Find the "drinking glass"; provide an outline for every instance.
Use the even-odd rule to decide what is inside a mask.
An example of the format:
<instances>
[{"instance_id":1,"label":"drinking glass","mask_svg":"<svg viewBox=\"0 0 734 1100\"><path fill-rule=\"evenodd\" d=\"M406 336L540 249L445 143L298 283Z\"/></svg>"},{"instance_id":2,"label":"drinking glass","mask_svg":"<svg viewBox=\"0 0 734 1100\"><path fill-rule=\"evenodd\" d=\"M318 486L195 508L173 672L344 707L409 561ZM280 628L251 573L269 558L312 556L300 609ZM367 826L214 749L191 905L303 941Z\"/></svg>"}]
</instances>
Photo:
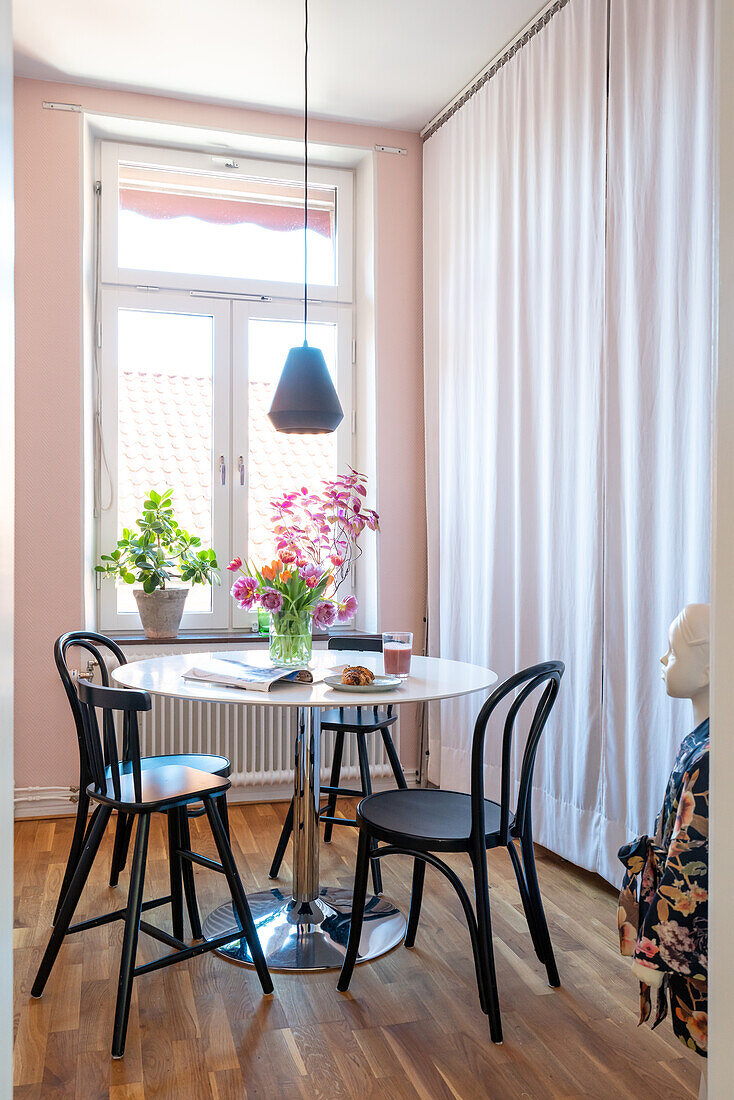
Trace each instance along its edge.
<instances>
[{"instance_id":1,"label":"drinking glass","mask_svg":"<svg viewBox=\"0 0 734 1100\"><path fill-rule=\"evenodd\" d=\"M386 632L382 634L384 669L386 675L398 676L402 680L409 678L413 639L413 632Z\"/></svg>"}]
</instances>

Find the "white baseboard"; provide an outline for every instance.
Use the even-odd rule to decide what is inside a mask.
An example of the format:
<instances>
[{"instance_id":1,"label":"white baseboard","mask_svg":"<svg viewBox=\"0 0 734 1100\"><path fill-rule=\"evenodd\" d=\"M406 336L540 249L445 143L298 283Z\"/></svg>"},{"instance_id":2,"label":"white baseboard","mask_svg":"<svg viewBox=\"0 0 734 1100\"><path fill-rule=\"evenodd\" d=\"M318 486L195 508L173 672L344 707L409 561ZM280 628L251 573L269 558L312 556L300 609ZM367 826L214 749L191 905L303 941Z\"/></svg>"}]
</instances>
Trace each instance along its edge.
<instances>
[{"instance_id":1,"label":"white baseboard","mask_svg":"<svg viewBox=\"0 0 734 1100\"><path fill-rule=\"evenodd\" d=\"M20 787L15 789L15 819L26 819L71 816L75 815L78 798L78 791L76 787ZM264 802L274 802L289 801L293 793L292 783L279 785L236 787L232 787L228 795L229 804ZM392 788L395 782L389 777L381 777L373 779L373 788L375 792ZM417 787L417 771L406 771L405 775L408 787Z\"/></svg>"},{"instance_id":2,"label":"white baseboard","mask_svg":"<svg viewBox=\"0 0 734 1100\"><path fill-rule=\"evenodd\" d=\"M63 787L15 787L15 819L66 816L75 814L78 797L77 788Z\"/></svg>"}]
</instances>

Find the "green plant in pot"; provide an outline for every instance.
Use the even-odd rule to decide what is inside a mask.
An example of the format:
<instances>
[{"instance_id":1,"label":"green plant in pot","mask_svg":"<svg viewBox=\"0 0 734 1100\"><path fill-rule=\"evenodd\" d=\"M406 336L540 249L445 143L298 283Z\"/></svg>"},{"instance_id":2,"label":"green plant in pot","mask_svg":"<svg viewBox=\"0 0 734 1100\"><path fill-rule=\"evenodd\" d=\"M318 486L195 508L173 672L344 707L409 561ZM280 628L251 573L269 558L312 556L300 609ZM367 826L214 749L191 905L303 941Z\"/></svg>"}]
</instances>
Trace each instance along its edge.
<instances>
[{"instance_id":1,"label":"green plant in pot","mask_svg":"<svg viewBox=\"0 0 734 1100\"><path fill-rule=\"evenodd\" d=\"M143 505L142 515L136 521L136 530L124 528L115 550L100 557L103 564L95 566L97 572L119 579L128 584L141 584L142 588L133 590L146 637L159 640L173 639L177 636L189 588L169 585L174 579L185 584L219 584L218 565L214 549L201 549L201 539L186 532L175 520L172 501L173 489L161 493L151 490Z\"/></svg>"}]
</instances>

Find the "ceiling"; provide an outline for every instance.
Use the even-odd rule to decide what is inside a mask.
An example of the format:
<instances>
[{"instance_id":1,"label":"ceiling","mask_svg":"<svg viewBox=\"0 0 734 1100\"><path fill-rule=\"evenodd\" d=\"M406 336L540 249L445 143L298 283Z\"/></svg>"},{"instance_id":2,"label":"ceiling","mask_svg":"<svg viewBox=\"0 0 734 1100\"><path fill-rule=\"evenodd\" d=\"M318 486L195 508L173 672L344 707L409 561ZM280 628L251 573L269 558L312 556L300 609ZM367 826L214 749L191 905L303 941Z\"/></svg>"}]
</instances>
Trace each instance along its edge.
<instances>
[{"instance_id":1,"label":"ceiling","mask_svg":"<svg viewBox=\"0 0 734 1100\"><path fill-rule=\"evenodd\" d=\"M299 0L104 0L14 0L15 72L26 77L107 87L288 112L303 109L303 4ZM417 132L545 5L535 0L310 0L309 103L314 116L378 124Z\"/></svg>"}]
</instances>

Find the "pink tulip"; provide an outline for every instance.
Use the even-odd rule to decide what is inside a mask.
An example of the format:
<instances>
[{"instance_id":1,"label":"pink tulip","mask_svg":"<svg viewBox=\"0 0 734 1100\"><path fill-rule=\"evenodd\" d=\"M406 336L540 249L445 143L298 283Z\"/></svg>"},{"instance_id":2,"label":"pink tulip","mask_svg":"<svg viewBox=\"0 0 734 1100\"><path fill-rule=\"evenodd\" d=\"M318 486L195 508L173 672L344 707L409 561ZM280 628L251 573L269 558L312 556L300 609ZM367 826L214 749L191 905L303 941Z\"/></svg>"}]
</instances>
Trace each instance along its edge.
<instances>
[{"instance_id":1,"label":"pink tulip","mask_svg":"<svg viewBox=\"0 0 734 1100\"><path fill-rule=\"evenodd\" d=\"M244 610L250 610L255 600L257 586L257 582L254 577L239 577L232 586L231 591L231 595L235 600L240 608Z\"/></svg>"},{"instance_id":2,"label":"pink tulip","mask_svg":"<svg viewBox=\"0 0 734 1100\"><path fill-rule=\"evenodd\" d=\"M323 629L330 627L334 622L337 616L337 608L335 604L330 601L322 600L317 603L314 609L313 616L313 621L316 626Z\"/></svg>"},{"instance_id":3,"label":"pink tulip","mask_svg":"<svg viewBox=\"0 0 734 1100\"><path fill-rule=\"evenodd\" d=\"M358 609L358 601L354 595L350 595L339 605L337 618L339 622L345 622L353 618Z\"/></svg>"},{"instance_id":4,"label":"pink tulip","mask_svg":"<svg viewBox=\"0 0 734 1100\"><path fill-rule=\"evenodd\" d=\"M283 597L281 593L274 589L267 587L260 597L260 602L263 609L273 614L277 614L282 610L283 602Z\"/></svg>"}]
</instances>

